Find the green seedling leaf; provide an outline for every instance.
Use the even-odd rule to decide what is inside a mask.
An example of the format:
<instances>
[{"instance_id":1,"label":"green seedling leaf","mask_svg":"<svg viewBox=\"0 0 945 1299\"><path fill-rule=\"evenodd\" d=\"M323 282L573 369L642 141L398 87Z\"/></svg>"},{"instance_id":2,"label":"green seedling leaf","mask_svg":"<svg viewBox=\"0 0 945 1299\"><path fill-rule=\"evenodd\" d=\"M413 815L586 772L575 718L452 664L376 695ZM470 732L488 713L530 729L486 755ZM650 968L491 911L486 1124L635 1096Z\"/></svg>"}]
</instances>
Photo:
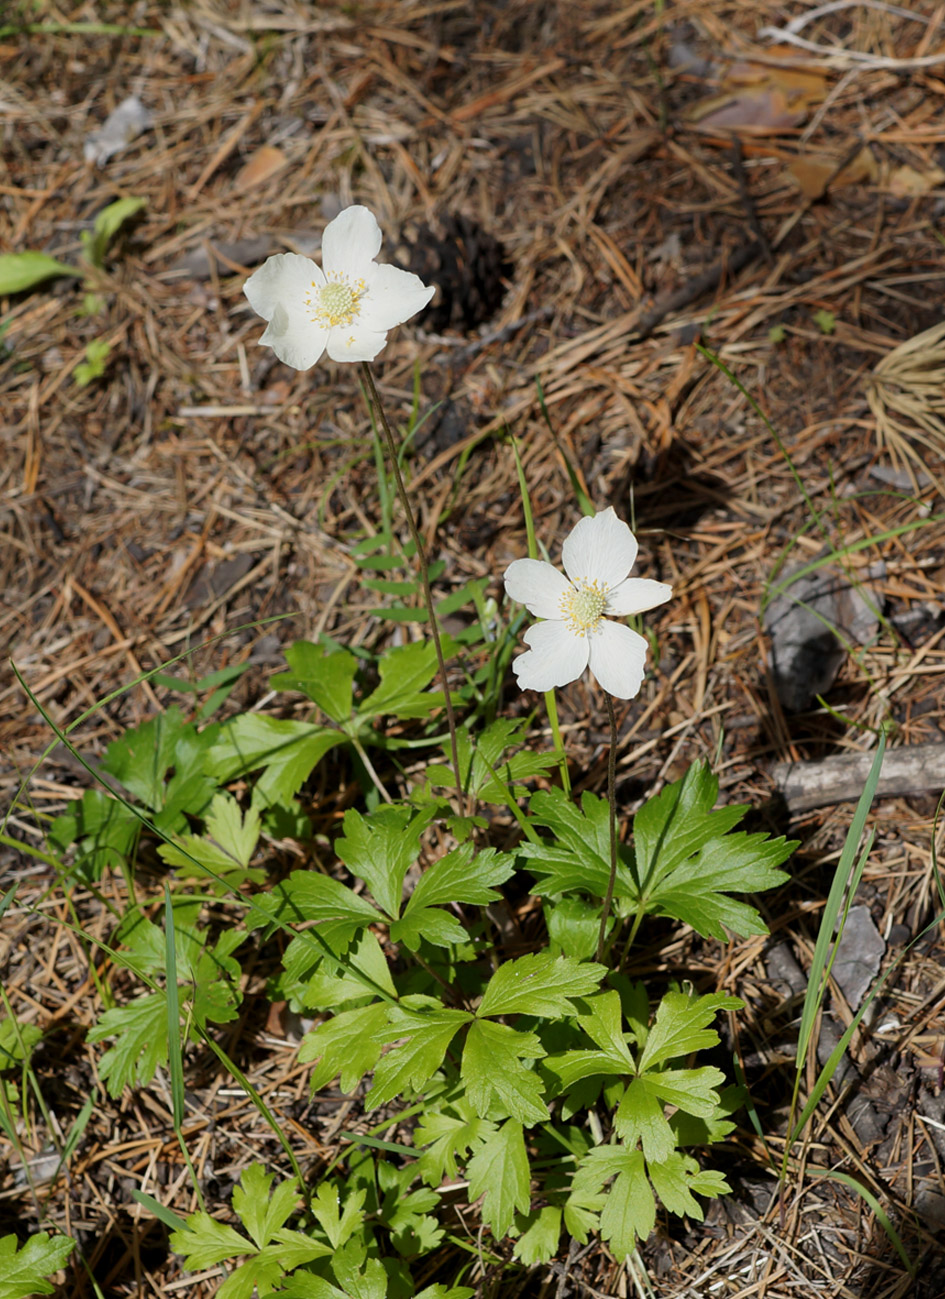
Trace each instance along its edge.
<instances>
[{"instance_id":1,"label":"green seedling leaf","mask_svg":"<svg viewBox=\"0 0 945 1299\"><path fill-rule=\"evenodd\" d=\"M521 1124L511 1119L490 1131L467 1164L470 1200L483 1196L481 1209L482 1219L498 1239L507 1235L516 1212L526 1214L530 1209L530 1170Z\"/></svg>"},{"instance_id":2,"label":"green seedling leaf","mask_svg":"<svg viewBox=\"0 0 945 1299\"><path fill-rule=\"evenodd\" d=\"M86 791L81 800L73 804L73 810L56 818L50 827L49 836L51 843L61 850L76 843L75 872L86 881L98 881L107 869L119 867L132 856L141 830L141 824L137 816L114 797L99 789L94 788Z\"/></svg>"},{"instance_id":3,"label":"green seedling leaf","mask_svg":"<svg viewBox=\"0 0 945 1299\"><path fill-rule=\"evenodd\" d=\"M76 1242L72 1238L59 1236L51 1238L47 1232L39 1232L28 1239L20 1250L16 1235L12 1234L0 1237L0 1299L24 1299L28 1296L54 1294L56 1287L47 1280L48 1275L64 1268Z\"/></svg>"},{"instance_id":4,"label":"green seedling leaf","mask_svg":"<svg viewBox=\"0 0 945 1299\"><path fill-rule=\"evenodd\" d=\"M158 828L168 833L187 830L187 815L200 815L212 798L216 785L203 771L205 755L217 733L216 726L199 733L195 724L186 722L180 709L175 706L138 727L131 729L109 745L102 764L105 771L117 778L125 789L155 814L154 821Z\"/></svg>"},{"instance_id":5,"label":"green seedling leaf","mask_svg":"<svg viewBox=\"0 0 945 1299\"><path fill-rule=\"evenodd\" d=\"M75 366L74 375L78 387L85 387L104 375L108 360L110 356L112 344L106 339L93 339L86 346L85 350L86 360Z\"/></svg>"},{"instance_id":6,"label":"green seedling leaf","mask_svg":"<svg viewBox=\"0 0 945 1299\"><path fill-rule=\"evenodd\" d=\"M551 950L579 960L589 960L595 956L600 926L600 907L579 897L566 897L557 902L546 901L543 906Z\"/></svg>"},{"instance_id":7,"label":"green seedling leaf","mask_svg":"<svg viewBox=\"0 0 945 1299\"><path fill-rule=\"evenodd\" d=\"M730 1188L722 1174L709 1170L702 1170L694 1158L678 1151L661 1162L648 1163L648 1171L653 1186L663 1205L671 1212L679 1216L690 1216L701 1222L704 1218L704 1211L698 1201L694 1198L693 1191L711 1198L730 1192Z\"/></svg>"},{"instance_id":8,"label":"green seedling leaf","mask_svg":"<svg viewBox=\"0 0 945 1299\"><path fill-rule=\"evenodd\" d=\"M553 1018L576 1013L572 998L585 997L594 992L606 972L600 964L580 962L568 957L556 957L547 951L527 955L502 965L491 978L477 1012L478 1017L519 1013Z\"/></svg>"},{"instance_id":9,"label":"green seedling leaf","mask_svg":"<svg viewBox=\"0 0 945 1299\"><path fill-rule=\"evenodd\" d=\"M271 684L275 689L299 691L315 702L330 719L339 725L350 721L353 704L353 684L358 665L357 657L345 650L324 647L302 639L289 647L284 654L291 670L272 677Z\"/></svg>"},{"instance_id":10,"label":"green seedling leaf","mask_svg":"<svg viewBox=\"0 0 945 1299\"><path fill-rule=\"evenodd\" d=\"M82 241L87 259L93 266L101 268L109 245L122 226L146 206L147 200L142 197L127 197L112 202L98 214L95 220L92 233L82 231Z\"/></svg>"},{"instance_id":11,"label":"green seedling leaf","mask_svg":"<svg viewBox=\"0 0 945 1299\"><path fill-rule=\"evenodd\" d=\"M377 1168L378 1184L382 1194L377 1213L378 1219L390 1233L392 1243L402 1257L410 1258L430 1253L442 1242L445 1231L431 1212L438 1207L440 1197L436 1191L428 1187L410 1188L416 1178L416 1167L412 1164L399 1168L388 1162L381 1162Z\"/></svg>"},{"instance_id":12,"label":"green seedling leaf","mask_svg":"<svg viewBox=\"0 0 945 1299\"><path fill-rule=\"evenodd\" d=\"M296 871L267 894L261 895L257 903L257 911L268 912L276 919L287 921L315 921L346 920L360 927L381 922L383 918L372 904L336 879L310 871ZM253 914L248 921L250 927L257 927L263 922L260 915Z\"/></svg>"},{"instance_id":13,"label":"green seedling leaf","mask_svg":"<svg viewBox=\"0 0 945 1299\"><path fill-rule=\"evenodd\" d=\"M219 737L207 754L205 768L208 775L223 784L254 771L261 772L253 792L253 803L258 806L281 805L287 807L304 782L328 751L346 740L339 731L292 719L279 719L258 714L241 714L220 728Z\"/></svg>"},{"instance_id":14,"label":"green seedling leaf","mask_svg":"<svg viewBox=\"0 0 945 1299\"><path fill-rule=\"evenodd\" d=\"M75 268L41 252L28 251L20 253L0 254L0 295L14 294L32 288L50 278L62 276L76 277L81 273Z\"/></svg>"},{"instance_id":15,"label":"green seedling leaf","mask_svg":"<svg viewBox=\"0 0 945 1299\"><path fill-rule=\"evenodd\" d=\"M98 1066L98 1073L112 1098L117 1098L126 1085L144 1085L151 1081L159 1065L166 1064L168 1056L167 1036L166 1000L162 993L151 993L133 1000L124 1006L106 1011L88 1032L87 1041L92 1044L112 1036L117 1038L116 1044L105 1052Z\"/></svg>"},{"instance_id":16,"label":"green seedling leaf","mask_svg":"<svg viewBox=\"0 0 945 1299\"><path fill-rule=\"evenodd\" d=\"M537 1034L519 1032L506 1025L480 1020L470 1025L463 1053L461 1073L470 1100L481 1117L488 1117L495 1103L507 1115L527 1126L548 1121L548 1106L543 1100L544 1089L540 1076L522 1064L522 1060L536 1060L545 1054Z\"/></svg>"},{"instance_id":17,"label":"green seedling leaf","mask_svg":"<svg viewBox=\"0 0 945 1299\"><path fill-rule=\"evenodd\" d=\"M822 334L829 335L834 333L836 328L836 318L834 313L821 307L812 317L813 321Z\"/></svg>"},{"instance_id":18,"label":"green seedling leaf","mask_svg":"<svg viewBox=\"0 0 945 1299\"><path fill-rule=\"evenodd\" d=\"M473 1018L468 1012L445 1008L433 999L413 996L389 1008L389 1025L386 1031L387 1042L397 1043L382 1058L375 1069L373 1085L367 1097L366 1108L373 1111L408 1089L417 1090L430 1080L440 1067L451 1041L461 1027Z\"/></svg>"}]
</instances>

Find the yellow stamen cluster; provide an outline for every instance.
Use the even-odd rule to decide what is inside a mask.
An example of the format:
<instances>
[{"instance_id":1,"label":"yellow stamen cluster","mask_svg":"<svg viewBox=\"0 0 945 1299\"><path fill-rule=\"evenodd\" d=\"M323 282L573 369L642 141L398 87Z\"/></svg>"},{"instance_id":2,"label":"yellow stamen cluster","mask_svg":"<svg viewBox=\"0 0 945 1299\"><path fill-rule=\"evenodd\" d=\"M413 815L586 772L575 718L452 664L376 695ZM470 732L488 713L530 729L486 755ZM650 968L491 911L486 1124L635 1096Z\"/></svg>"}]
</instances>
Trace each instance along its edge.
<instances>
[{"instance_id":1,"label":"yellow stamen cluster","mask_svg":"<svg viewBox=\"0 0 945 1299\"><path fill-rule=\"evenodd\" d=\"M607 590L600 582L582 579L562 596L560 604L561 614L569 629L575 635L583 637L593 632L602 621L607 602Z\"/></svg>"},{"instance_id":2,"label":"yellow stamen cluster","mask_svg":"<svg viewBox=\"0 0 945 1299\"><path fill-rule=\"evenodd\" d=\"M360 279L352 285L343 280L330 280L323 286L319 286L313 280L311 286L312 291L306 295L305 303L311 313L313 323L330 328L350 326L360 313L361 300L366 288L364 280Z\"/></svg>"}]
</instances>

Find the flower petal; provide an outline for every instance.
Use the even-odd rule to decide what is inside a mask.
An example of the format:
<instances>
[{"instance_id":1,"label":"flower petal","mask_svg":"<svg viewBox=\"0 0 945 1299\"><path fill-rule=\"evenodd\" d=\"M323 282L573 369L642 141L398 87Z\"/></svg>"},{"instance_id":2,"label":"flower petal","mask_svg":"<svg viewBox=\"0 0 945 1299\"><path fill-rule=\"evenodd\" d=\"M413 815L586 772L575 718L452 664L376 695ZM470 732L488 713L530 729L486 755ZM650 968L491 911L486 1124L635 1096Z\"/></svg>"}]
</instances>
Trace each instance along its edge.
<instances>
[{"instance_id":1,"label":"flower petal","mask_svg":"<svg viewBox=\"0 0 945 1299\"><path fill-rule=\"evenodd\" d=\"M321 269L314 261L294 253L273 255L250 276L243 286L243 290L255 312L268 321L272 319L276 310L280 305L290 312L296 307L304 307L304 300L314 281L317 286L323 286L326 281Z\"/></svg>"},{"instance_id":2,"label":"flower petal","mask_svg":"<svg viewBox=\"0 0 945 1299\"><path fill-rule=\"evenodd\" d=\"M512 666L520 688L544 691L569 684L581 675L588 663L588 638L574 635L561 621L546 621L532 625L523 637L530 650L513 661Z\"/></svg>"},{"instance_id":3,"label":"flower petal","mask_svg":"<svg viewBox=\"0 0 945 1299\"><path fill-rule=\"evenodd\" d=\"M589 638L589 661L591 672L603 688L614 697L625 699L633 698L639 691L644 677L647 643L646 639L623 624L604 620Z\"/></svg>"},{"instance_id":4,"label":"flower petal","mask_svg":"<svg viewBox=\"0 0 945 1299\"><path fill-rule=\"evenodd\" d=\"M374 270L360 314L360 320L371 330L388 330L406 321L428 304L435 291L435 286L426 286L418 276L388 264L379 264Z\"/></svg>"},{"instance_id":5,"label":"flower petal","mask_svg":"<svg viewBox=\"0 0 945 1299\"><path fill-rule=\"evenodd\" d=\"M349 326L339 326L331 329L328 334L327 351L331 359L341 362L372 361L380 352L387 342L387 334L383 331L376 331L365 328L360 320L356 320Z\"/></svg>"},{"instance_id":6,"label":"flower petal","mask_svg":"<svg viewBox=\"0 0 945 1299\"><path fill-rule=\"evenodd\" d=\"M668 584L648 579L628 578L609 591L607 598L606 614L610 616L623 616L640 613L667 602L672 597L672 587Z\"/></svg>"},{"instance_id":7,"label":"flower petal","mask_svg":"<svg viewBox=\"0 0 945 1299\"><path fill-rule=\"evenodd\" d=\"M356 280L363 276L380 249L382 240L381 230L373 214L369 209L361 205L354 205L345 209L326 226L322 238L322 265L327 275L334 276L344 275Z\"/></svg>"},{"instance_id":8,"label":"flower petal","mask_svg":"<svg viewBox=\"0 0 945 1299\"><path fill-rule=\"evenodd\" d=\"M581 581L595 581L607 588L615 587L626 578L636 558L637 542L628 526L616 516L612 507L591 517L584 517L575 526L563 544L562 561L568 576L575 584Z\"/></svg>"},{"instance_id":9,"label":"flower petal","mask_svg":"<svg viewBox=\"0 0 945 1299\"><path fill-rule=\"evenodd\" d=\"M561 599L573 589L570 582L548 562L530 559L512 561L505 571L504 578L506 592L510 598L524 604L534 616L550 619L561 619Z\"/></svg>"},{"instance_id":10,"label":"flower petal","mask_svg":"<svg viewBox=\"0 0 945 1299\"><path fill-rule=\"evenodd\" d=\"M259 344L270 346L278 358L286 364L302 372L312 367L323 354L329 334L328 329L319 329L306 320L294 324L283 306L278 305L269 324L259 340Z\"/></svg>"}]
</instances>

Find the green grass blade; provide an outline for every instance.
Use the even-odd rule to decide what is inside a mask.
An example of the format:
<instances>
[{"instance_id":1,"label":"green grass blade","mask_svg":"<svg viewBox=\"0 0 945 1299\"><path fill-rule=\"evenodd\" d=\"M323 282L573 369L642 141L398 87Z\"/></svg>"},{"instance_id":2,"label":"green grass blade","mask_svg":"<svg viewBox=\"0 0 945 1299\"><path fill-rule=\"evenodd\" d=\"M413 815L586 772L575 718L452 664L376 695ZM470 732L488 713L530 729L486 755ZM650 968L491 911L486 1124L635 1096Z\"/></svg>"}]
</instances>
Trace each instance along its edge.
<instances>
[{"instance_id":1,"label":"green grass blade","mask_svg":"<svg viewBox=\"0 0 945 1299\"><path fill-rule=\"evenodd\" d=\"M857 1179L841 1171L820 1169L808 1167L807 1172L837 1181L855 1191L869 1206L880 1225L898 1254L910 1276L915 1277L917 1266L909 1257L899 1235L875 1195Z\"/></svg>"},{"instance_id":2,"label":"green grass blade","mask_svg":"<svg viewBox=\"0 0 945 1299\"><path fill-rule=\"evenodd\" d=\"M176 953L176 941L172 899L169 885L165 882L165 931L166 993L169 1063L174 1127L179 1136L184 1118L185 1100L183 1074L179 995Z\"/></svg>"}]
</instances>

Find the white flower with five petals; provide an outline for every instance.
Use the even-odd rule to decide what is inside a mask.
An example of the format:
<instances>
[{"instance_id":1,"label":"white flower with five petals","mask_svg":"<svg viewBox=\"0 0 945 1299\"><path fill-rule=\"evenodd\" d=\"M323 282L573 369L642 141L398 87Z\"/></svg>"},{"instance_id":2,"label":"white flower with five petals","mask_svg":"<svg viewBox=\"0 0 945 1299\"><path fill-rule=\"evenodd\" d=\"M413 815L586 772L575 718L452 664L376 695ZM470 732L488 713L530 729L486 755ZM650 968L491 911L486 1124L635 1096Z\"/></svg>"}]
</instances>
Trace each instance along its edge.
<instances>
[{"instance_id":1,"label":"white flower with five petals","mask_svg":"<svg viewBox=\"0 0 945 1299\"><path fill-rule=\"evenodd\" d=\"M628 577L638 552L637 542L629 527L610 508L578 522L563 544L562 561L567 577L547 562L523 558L510 564L504 575L506 593L542 620L528 629L523 639L531 648L512 663L520 688L544 691L575 681L588 666L600 685L613 696L628 700L637 694L643 681L647 640L624 624L609 620L640 613L666 602L672 596L672 587L658 581Z\"/></svg>"},{"instance_id":2,"label":"white flower with five petals","mask_svg":"<svg viewBox=\"0 0 945 1299\"><path fill-rule=\"evenodd\" d=\"M383 239L376 219L366 207L357 205L346 208L326 226L322 239L322 266L301 255L289 253L272 256L248 279L243 289L253 309L269 323L259 342L271 346L278 358L295 369L306 370L315 364L326 350L331 359L342 362L371 361L384 349L388 330L407 320L427 304L436 290L413 274L375 260Z\"/></svg>"}]
</instances>

